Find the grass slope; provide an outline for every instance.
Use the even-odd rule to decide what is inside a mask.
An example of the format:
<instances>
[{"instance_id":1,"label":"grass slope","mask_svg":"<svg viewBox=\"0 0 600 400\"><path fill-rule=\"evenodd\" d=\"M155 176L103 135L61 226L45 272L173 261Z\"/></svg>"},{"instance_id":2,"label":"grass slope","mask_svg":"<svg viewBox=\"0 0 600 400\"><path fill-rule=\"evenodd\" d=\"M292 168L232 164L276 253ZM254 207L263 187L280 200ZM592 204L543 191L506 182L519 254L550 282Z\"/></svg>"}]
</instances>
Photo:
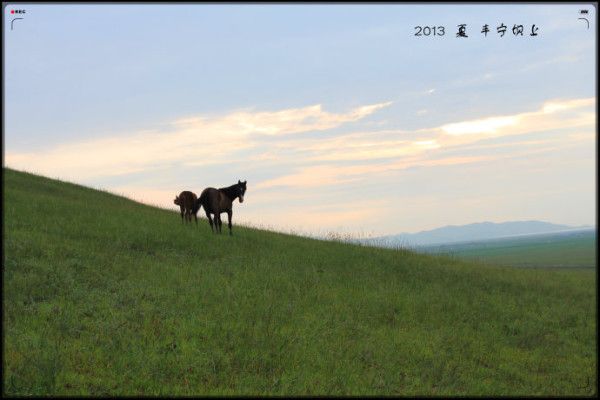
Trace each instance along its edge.
<instances>
[{"instance_id":1,"label":"grass slope","mask_svg":"<svg viewBox=\"0 0 600 400\"><path fill-rule=\"evenodd\" d=\"M449 253L458 257L497 264L524 267L555 267L596 268L596 244L597 240L595 231L591 231L574 232L507 238L467 243L425 247L423 251L435 253Z\"/></svg>"},{"instance_id":2,"label":"grass slope","mask_svg":"<svg viewBox=\"0 0 600 400\"><path fill-rule=\"evenodd\" d=\"M198 228L181 225L179 215L88 188L4 169L4 359L3 372L4 394L15 395L195 395L210 394L279 395L326 394L473 395L596 394L596 315L595 270L537 270L484 267L455 259L316 240L234 226L234 237L212 235L204 219Z\"/></svg>"}]
</instances>

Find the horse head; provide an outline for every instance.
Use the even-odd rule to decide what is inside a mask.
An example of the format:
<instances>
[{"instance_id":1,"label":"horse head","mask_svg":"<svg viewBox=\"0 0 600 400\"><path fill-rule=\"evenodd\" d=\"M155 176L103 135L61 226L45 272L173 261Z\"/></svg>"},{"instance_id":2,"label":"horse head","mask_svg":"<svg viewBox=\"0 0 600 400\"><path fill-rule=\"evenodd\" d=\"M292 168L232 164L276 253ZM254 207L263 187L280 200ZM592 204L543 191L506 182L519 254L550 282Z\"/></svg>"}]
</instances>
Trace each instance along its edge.
<instances>
[{"instance_id":1,"label":"horse head","mask_svg":"<svg viewBox=\"0 0 600 400\"><path fill-rule=\"evenodd\" d=\"M247 188L246 183L247 185L247 181L241 182L239 179L237 185L239 193L239 199L240 203L243 203L244 199L244 195L246 191Z\"/></svg>"},{"instance_id":2,"label":"horse head","mask_svg":"<svg viewBox=\"0 0 600 400\"><path fill-rule=\"evenodd\" d=\"M175 200L174 198L174 204L179 205L181 204L179 196L176 196Z\"/></svg>"}]
</instances>

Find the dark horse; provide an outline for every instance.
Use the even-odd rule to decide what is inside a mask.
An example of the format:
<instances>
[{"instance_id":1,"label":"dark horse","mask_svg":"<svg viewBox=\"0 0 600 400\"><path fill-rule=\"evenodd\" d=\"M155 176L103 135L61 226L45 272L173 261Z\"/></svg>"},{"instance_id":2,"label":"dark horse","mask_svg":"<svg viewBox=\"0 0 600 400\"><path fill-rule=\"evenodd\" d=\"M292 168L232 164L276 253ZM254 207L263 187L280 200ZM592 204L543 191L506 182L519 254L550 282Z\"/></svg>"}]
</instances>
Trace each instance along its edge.
<instances>
[{"instance_id":1,"label":"dark horse","mask_svg":"<svg viewBox=\"0 0 600 400\"><path fill-rule=\"evenodd\" d=\"M219 189L209 188L204 189L197 201L193 211L196 213L203 206L213 232L221 233L221 229L222 223L220 214L224 212L228 213L228 222L230 235L232 235L232 204L235 199L239 197L240 204L244 199L244 195L246 191L246 185L247 181L242 182L238 180L238 183L228 187ZM214 228L213 223L210 214L214 214Z\"/></svg>"},{"instance_id":2,"label":"dark horse","mask_svg":"<svg viewBox=\"0 0 600 400\"><path fill-rule=\"evenodd\" d=\"M174 204L179 205L183 224L184 220L184 213L185 215L185 219L189 222L191 222L191 217L193 213L197 226L197 209L195 209L195 205L197 200L197 195L190 191L182 191L179 196L174 199Z\"/></svg>"}]
</instances>

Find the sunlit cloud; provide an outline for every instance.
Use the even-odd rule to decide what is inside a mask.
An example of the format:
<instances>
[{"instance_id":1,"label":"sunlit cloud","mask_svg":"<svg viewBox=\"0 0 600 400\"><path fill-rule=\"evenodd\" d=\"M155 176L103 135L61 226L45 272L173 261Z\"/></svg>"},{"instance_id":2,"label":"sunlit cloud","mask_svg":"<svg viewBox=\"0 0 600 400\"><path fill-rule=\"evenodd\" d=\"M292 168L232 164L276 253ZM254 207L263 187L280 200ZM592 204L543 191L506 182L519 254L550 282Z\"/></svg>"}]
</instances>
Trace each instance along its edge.
<instances>
[{"instance_id":1,"label":"sunlit cloud","mask_svg":"<svg viewBox=\"0 0 600 400\"><path fill-rule=\"evenodd\" d=\"M586 99L576 99L565 101L552 101L546 102L542 108L542 114L551 114L560 111L574 109L591 106L595 105L595 98L588 98Z\"/></svg>"},{"instance_id":2,"label":"sunlit cloud","mask_svg":"<svg viewBox=\"0 0 600 400\"><path fill-rule=\"evenodd\" d=\"M376 160L385 158L402 157L424 152L426 150L440 147L435 138L423 139L424 132L416 131L390 130L382 131L365 131L320 138L301 138L271 143L259 153L253 156L252 160L259 161L284 162L296 159L303 162L334 161L347 161Z\"/></svg>"},{"instance_id":3,"label":"sunlit cloud","mask_svg":"<svg viewBox=\"0 0 600 400\"><path fill-rule=\"evenodd\" d=\"M423 149L436 149L441 147L439 143L435 140L420 140L422 141L417 141L413 144Z\"/></svg>"},{"instance_id":4,"label":"sunlit cloud","mask_svg":"<svg viewBox=\"0 0 600 400\"><path fill-rule=\"evenodd\" d=\"M441 127L442 131L450 135L481 134L493 133L497 132L500 128L512 126L516 125L519 121L519 116L510 116L508 117L495 117L472 121L448 124Z\"/></svg>"},{"instance_id":5,"label":"sunlit cloud","mask_svg":"<svg viewBox=\"0 0 600 400\"><path fill-rule=\"evenodd\" d=\"M379 161L379 162L363 165L342 166L334 164L310 165L303 168L297 168L296 172L260 182L257 188L268 188L281 186L312 187L331 185L340 185L367 178L371 175L413 167L431 167L479 162L492 159L488 156L472 156L435 157L436 152L445 149L474 149L495 146L506 146L515 144L491 144L476 146L478 141L496 137L522 135L539 132L545 132L568 128L573 129L588 127L593 131L595 116L593 109L595 102L594 98L561 101L557 100L547 102L536 111L504 116L496 116L475 120L450 123L437 127L410 132L406 131L384 131L382 136L375 132L365 132L345 134L330 138L311 141L293 141L274 145L283 151L271 153L271 160L283 161L287 157L295 155L302 158L304 162ZM560 149L565 140L577 141L583 138L581 133L576 136L565 136L561 143L557 143L557 139L543 137L536 140L522 141L515 147L519 150L525 146L535 147L527 153ZM414 137L415 132L425 136L422 140L405 140L397 138Z\"/></svg>"},{"instance_id":6,"label":"sunlit cloud","mask_svg":"<svg viewBox=\"0 0 600 400\"><path fill-rule=\"evenodd\" d=\"M376 174L380 175L386 173L414 167L425 167L446 166L473 163L489 160L492 157L484 156L468 156L466 157L449 157L438 159L420 159L415 157L375 164L345 166L330 164L298 168L297 172L272 179L267 180L260 182L256 185L256 189L263 189L275 187L319 187L331 185L342 185L346 183L368 179L371 175Z\"/></svg>"},{"instance_id":7,"label":"sunlit cloud","mask_svg":"<svg viewBox=\"0 0 600 400\"><path fill-rule=\"evenodd\" d=\"M506 116L498 116L461 122L446 124L439 128L445 134L456 136L468 135L493 136L500 136L531 133L540 131L593 124L595 120L595 114L593 109L595 104L595 98L588 98L562 101L550 101L545 103L539 111L529 112ZM564 111L572 111L565 115Z\"/></svg>"},{"instance_id":8,"label":"sunlit cloud","mask_svg":"<svg viewBox=\"0 0 600 400\"><path fill-rule=\"evenodd\" d=\"M358 107L346 113L332 113L323 111L321 105L270 112L234 112L223 116L187 118L174 121L169 132L153 131L145 131L127 135L96 139L84 142L60 144L50 149L32 152L8 152L5 156L7 166L25 170L34 170L46 175L79 180L95 177L121 175L177 165L199 166L217 163L228 162L228 156L257 145L248 137L252 134L281 135L323 130L335 128L345 123L357 121L392 103L387 102Z\"/></svg>"},{"instance_id":9,"label":"sunlit cloud","mask_svg":"<svg viewBox=\"0 0 600 400\"><path fill-rule=\"evenodd\" d=\"M587 127L593 132L595 117L593 110L595 98L560 101L551 101L544 104L536 111L504 116L494 116L475 120L455 122L435 127L410 131L400 130L369 131L340 134L332 137L290 140L272 143L253 157L254 161L285 162L297 161L302 163L354 161L373 161L396 158L420 160L433 154L438 150L450 149L471 148L479 141L506 136L513 136L547 132L563 129L579 129ZM551 139L542 137L536 140L540 143ZM320 179L326 179L327 175L323 175Z\"/></svg>"},{"instance_id":10,"label":"sunlit cloud","mask_svg":"<svg viewBox=\"0 0 600 400\"><path fill-rule=\"evenodd\" d=\"M357 107L347 113L339 114L323 111L321 104L307 107L270 112L236 111L223 118L217 118L209 119L205 117L195 118L187 118L176 121L175 124L186 131L207 131L220 137L235 136L245 136L249 134L281 135L312 131L320 131L334 128L348 122L354 122L366 117L378 110L393 104L390 102Z\"/></svg>"},{"instance_id":11,"label":"sunlit cloud","mask_svg":"<svg viewBox=\"0 0 600 400\"><path fill-rule=\"evenodd\" d=\"M276 163L281 162L313 163L351 161L371 161L397 159L421 165L424 159L439 150L469 145L485 139L567 128L593 127L595 122L594 98L548 101L537 111L448 123L438 127L409 131L397 130L356 132L324 137L301 138L282 141L256 142L256 134L272 137L333 129L345 123L358 121L391 104L387 102L357 107L345 113L325 112L320 105L269 112L237 111L221 116L184 118L175 121L167 132L155 131L144 131L120 137L101 138L86 142L60 144L48 150L32 152L7 152L6 164L14 168L35 171L46 175L78 180L96 177L122 175L180 166L201 166L229 162L237 152L253 149L254 154L249 156L252 161ZM295 176L298 185L315 185L346 182L353 179L324 171L310 175ZM276 179L269 181L271 185L281 182Z\"/></svg>"},{"instance_id":12,"label":"sunlit cloud","mask_svg":"<svg viewBox=\"0 0 600 400\"><path fill-rule=\"evenodd\" d=\"M345 168L337 166L320 165L301 168L298 172L267 180L260 182L256 185L256 189L261 189L280 186L309 187L315 187L331 185L337 185L350 182L359 178L360 174L371 170L372 168L359 167L355 166Z\"/></svg>"}]
</instances>

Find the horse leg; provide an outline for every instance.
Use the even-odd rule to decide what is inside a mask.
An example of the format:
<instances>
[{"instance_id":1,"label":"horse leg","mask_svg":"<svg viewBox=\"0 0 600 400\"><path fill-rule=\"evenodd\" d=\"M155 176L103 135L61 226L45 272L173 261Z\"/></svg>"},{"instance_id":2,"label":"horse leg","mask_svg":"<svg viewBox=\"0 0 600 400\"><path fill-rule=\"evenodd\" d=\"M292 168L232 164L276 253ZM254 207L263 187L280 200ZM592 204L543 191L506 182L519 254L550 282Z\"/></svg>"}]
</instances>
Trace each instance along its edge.
<instances>
[{"instance_id":1,"label":"horse leg","mask_svg":"<svg viewBox=\"0 0 600 400\"><path fill-rule=\"evenodd\" d=\"M197 215L195 212L194 217L196 225L197 228L198 224Z\"/></svg>"},{"instance_id":2,"label":"horse leg","mask_svg":"<svg viewBox=\"0 0 600 400\"><path fill-rule=\"evenodd\" d=\"M214 234L213 221L211 217L209 212L205 210L205 213L206 215L211 228L211 230Z\"/></svg>"},{"instance_id":3,"label":"horse leg","mask_svg":"<svg viewBox=\"0 0 600 400\"><path fill-rule=\"evenodd\" d=\"M220 213L218 214L216 214L218 219L218 229L219 233L222 233L222 222Z\"/></svg>"},{"instance_id":4,"label":"horse leg","mask_svg":"<svg viewBox=\"0 0 600 400\"><path fill-rule=\"evenodd\" d=\"M231 210L227 212L228 216L228 224L230 235L232 235L232 222L231 224L232 216L232 210Z\"/></svg>"},{"instance_id":5,"label":"horse leg","mask_svg":"<svg viewBox=\"0 0 600 400\"><path fill-rule=\"evenodd\" d=\"M180 211L182 222L183 225L184 221L184 209L181 205L180 210Z\"/></svg>"}]
</instances>

